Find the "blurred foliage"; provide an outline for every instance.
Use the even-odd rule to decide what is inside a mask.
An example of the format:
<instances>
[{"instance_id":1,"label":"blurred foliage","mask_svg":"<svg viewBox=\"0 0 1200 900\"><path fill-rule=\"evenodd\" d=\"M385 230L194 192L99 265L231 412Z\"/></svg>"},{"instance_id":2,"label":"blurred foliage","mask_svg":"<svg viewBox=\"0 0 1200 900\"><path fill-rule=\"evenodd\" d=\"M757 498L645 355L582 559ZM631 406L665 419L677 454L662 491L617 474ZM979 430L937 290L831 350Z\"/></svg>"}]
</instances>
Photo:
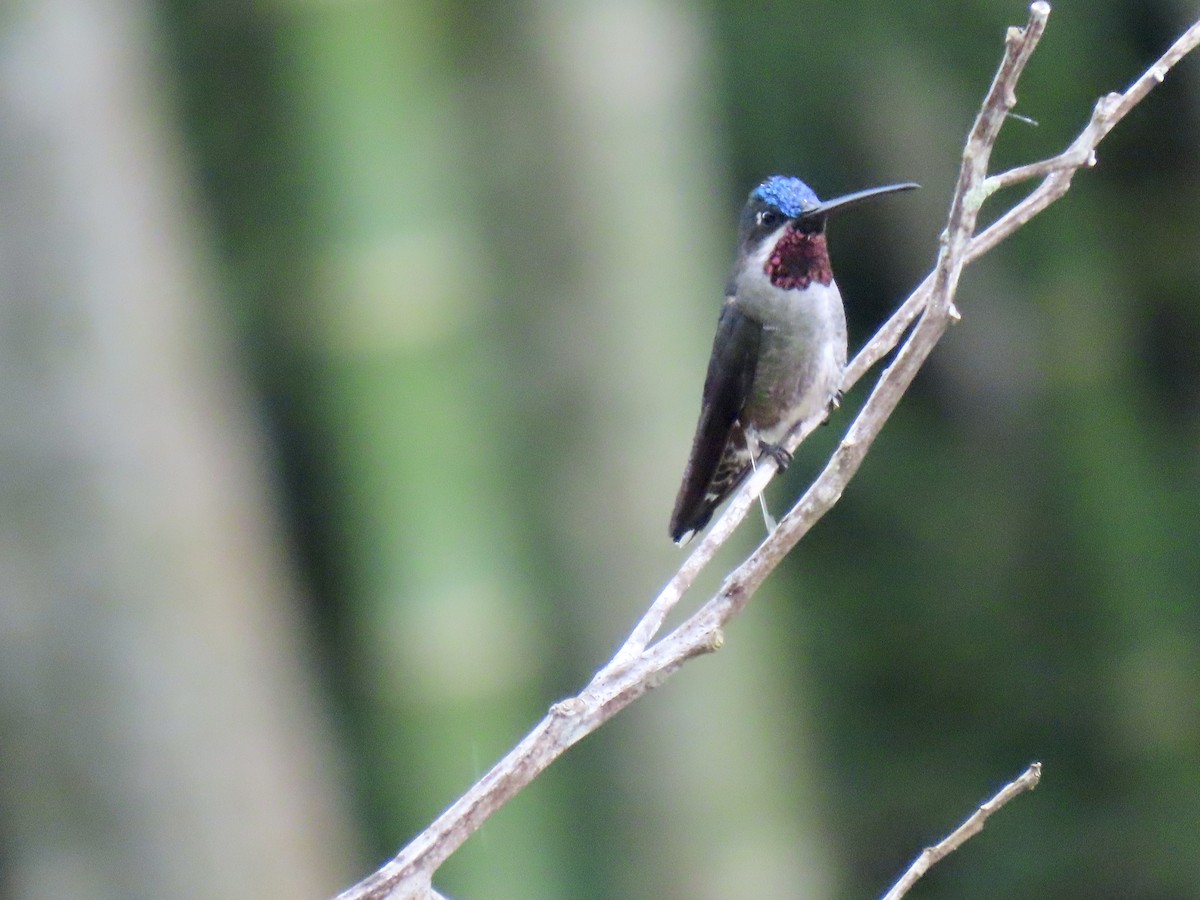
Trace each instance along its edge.
<instances>
[{"instance_id":1,"label":"blurred foliage","mask_svg":"<svg viewBox=\"0 0 1200 900\"><path fill-rule=\"evenodd\" d=\"M354 763L359 808L375 860L393 852L512 744L551 701L580 687L679 560L664 527L686 451L740 199L772 171L799 173L824 195L910 178L925 190L857 212L831 229L835 265L858 342L929 269L966 130L1000 56L1004 27L1025 20L1021 3L674 3L162 2L167 52L194 170L211 212L227 296L279 459L291 532L310 581L326 670ZM1034 758L1045 762L1045 781L921 884L915 896L1181 897L1200 885L1200 527L1200 141L1200 63L1190 58L1114 133L1066 199L965 275L959 305L964 312L838 507L804 543L731 633L728 651L694 666L571 754L447 864L438 885L462 897L877 896L913 856ZM998 167L1039 159L1068 144L1102 92L1126 86L1188 23L1185 3L1061 2L1021 85L1018 111L1039 125L1009 124L994 157ZM861 399L861 390L772 492L776 509L795 497Z\"/></svg>"}]
</instances>

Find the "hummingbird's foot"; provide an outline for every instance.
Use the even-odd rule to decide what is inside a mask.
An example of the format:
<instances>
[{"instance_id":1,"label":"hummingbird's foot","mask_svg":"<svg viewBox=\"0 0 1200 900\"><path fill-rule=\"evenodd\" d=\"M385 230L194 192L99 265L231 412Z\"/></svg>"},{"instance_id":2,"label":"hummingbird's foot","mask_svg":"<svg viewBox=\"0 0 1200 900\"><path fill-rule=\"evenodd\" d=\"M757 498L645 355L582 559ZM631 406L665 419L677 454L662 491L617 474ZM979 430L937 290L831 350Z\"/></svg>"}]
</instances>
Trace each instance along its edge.
<instances>
[{"instance_id":1,"label":"hummingbird's foot","mask_svg":"<svg viewBox=\"0 0 1200 900\"><path fill-rule=\"evenodd\" d=\"M826 408L824 417L820 425L827 425L833 413L840 407L844 392L838 389L831 398Z\"/></svg>"},{"instance_id":2,"label":"hummingbird's foot","mask_svg":"<svg viewBox=\"0 0 1200 900\"><path fill-rule=\"evenodd\" d=\"M792 461L792 455L780 445L759 440L759 446L760 453L765 456L769 456L775 460L779 472L784 473Z\"/></svg>"}]
</instances>

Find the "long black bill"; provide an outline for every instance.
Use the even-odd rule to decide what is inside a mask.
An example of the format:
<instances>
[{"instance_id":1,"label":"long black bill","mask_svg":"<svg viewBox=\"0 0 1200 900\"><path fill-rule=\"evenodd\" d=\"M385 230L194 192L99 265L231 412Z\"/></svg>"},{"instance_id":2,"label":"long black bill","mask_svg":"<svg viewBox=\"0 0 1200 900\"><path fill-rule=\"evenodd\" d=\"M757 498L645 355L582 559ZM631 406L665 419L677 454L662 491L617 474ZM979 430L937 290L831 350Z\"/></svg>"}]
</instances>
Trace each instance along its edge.
<instances>
[{"instance_id":1,"label":"long black bill","mask_svg":"<svg viewBox=\"0 0 1200 900\"><path fill-rule=\"evenodd\" d=\"M803 211L796 219L797 221L824 217L835 211L881 195L917 189L920 185L913 183L901 183L897 184L866 189L821 202L818 206Z\"/></svg>"}]
</instances>

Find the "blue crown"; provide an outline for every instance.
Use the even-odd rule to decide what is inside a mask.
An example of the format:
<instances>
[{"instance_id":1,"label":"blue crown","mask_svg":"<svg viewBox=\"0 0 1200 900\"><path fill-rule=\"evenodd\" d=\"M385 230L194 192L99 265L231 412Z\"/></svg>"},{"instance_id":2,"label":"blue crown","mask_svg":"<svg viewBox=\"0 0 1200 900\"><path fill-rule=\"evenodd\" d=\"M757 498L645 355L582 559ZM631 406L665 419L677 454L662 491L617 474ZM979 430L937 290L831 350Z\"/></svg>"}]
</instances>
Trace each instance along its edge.
<instances>
[{"instance_id":1,"label":"blue crown","mask_svg":"<svg viewBox=\"0 0 1200 900\"><path fill-rule=\"evenodd\" d=\"M786 217L794 218L806 209L818 205L820 201L816 194L800 179L790 176L775 175L768 178L752 191L751 196L779 209Z\"/></svg>"}]
</instances>

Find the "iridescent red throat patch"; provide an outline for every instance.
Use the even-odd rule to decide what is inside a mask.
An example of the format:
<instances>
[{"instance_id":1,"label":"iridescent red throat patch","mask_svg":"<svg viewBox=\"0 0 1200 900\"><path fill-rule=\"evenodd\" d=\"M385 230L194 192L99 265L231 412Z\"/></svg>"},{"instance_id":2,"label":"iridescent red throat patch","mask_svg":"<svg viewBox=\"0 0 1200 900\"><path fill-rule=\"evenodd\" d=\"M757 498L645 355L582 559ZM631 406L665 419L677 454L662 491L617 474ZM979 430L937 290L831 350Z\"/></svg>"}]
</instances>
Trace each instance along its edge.
<instances>
[{"instance_id":1,"label":"iridescent red throat patch","mask_svg":"<svg viewBox=\"0 0 1200 900\"><path fill-rule=\"evenodd\" d=\"M766 262L764 268L773 285L785 289L806 289L814 280L823 285L829 285L833 277L827 249L826 236L822 233L806 233L797 230L790 224L779 240Z\"/></svg>"}]
</instances>

